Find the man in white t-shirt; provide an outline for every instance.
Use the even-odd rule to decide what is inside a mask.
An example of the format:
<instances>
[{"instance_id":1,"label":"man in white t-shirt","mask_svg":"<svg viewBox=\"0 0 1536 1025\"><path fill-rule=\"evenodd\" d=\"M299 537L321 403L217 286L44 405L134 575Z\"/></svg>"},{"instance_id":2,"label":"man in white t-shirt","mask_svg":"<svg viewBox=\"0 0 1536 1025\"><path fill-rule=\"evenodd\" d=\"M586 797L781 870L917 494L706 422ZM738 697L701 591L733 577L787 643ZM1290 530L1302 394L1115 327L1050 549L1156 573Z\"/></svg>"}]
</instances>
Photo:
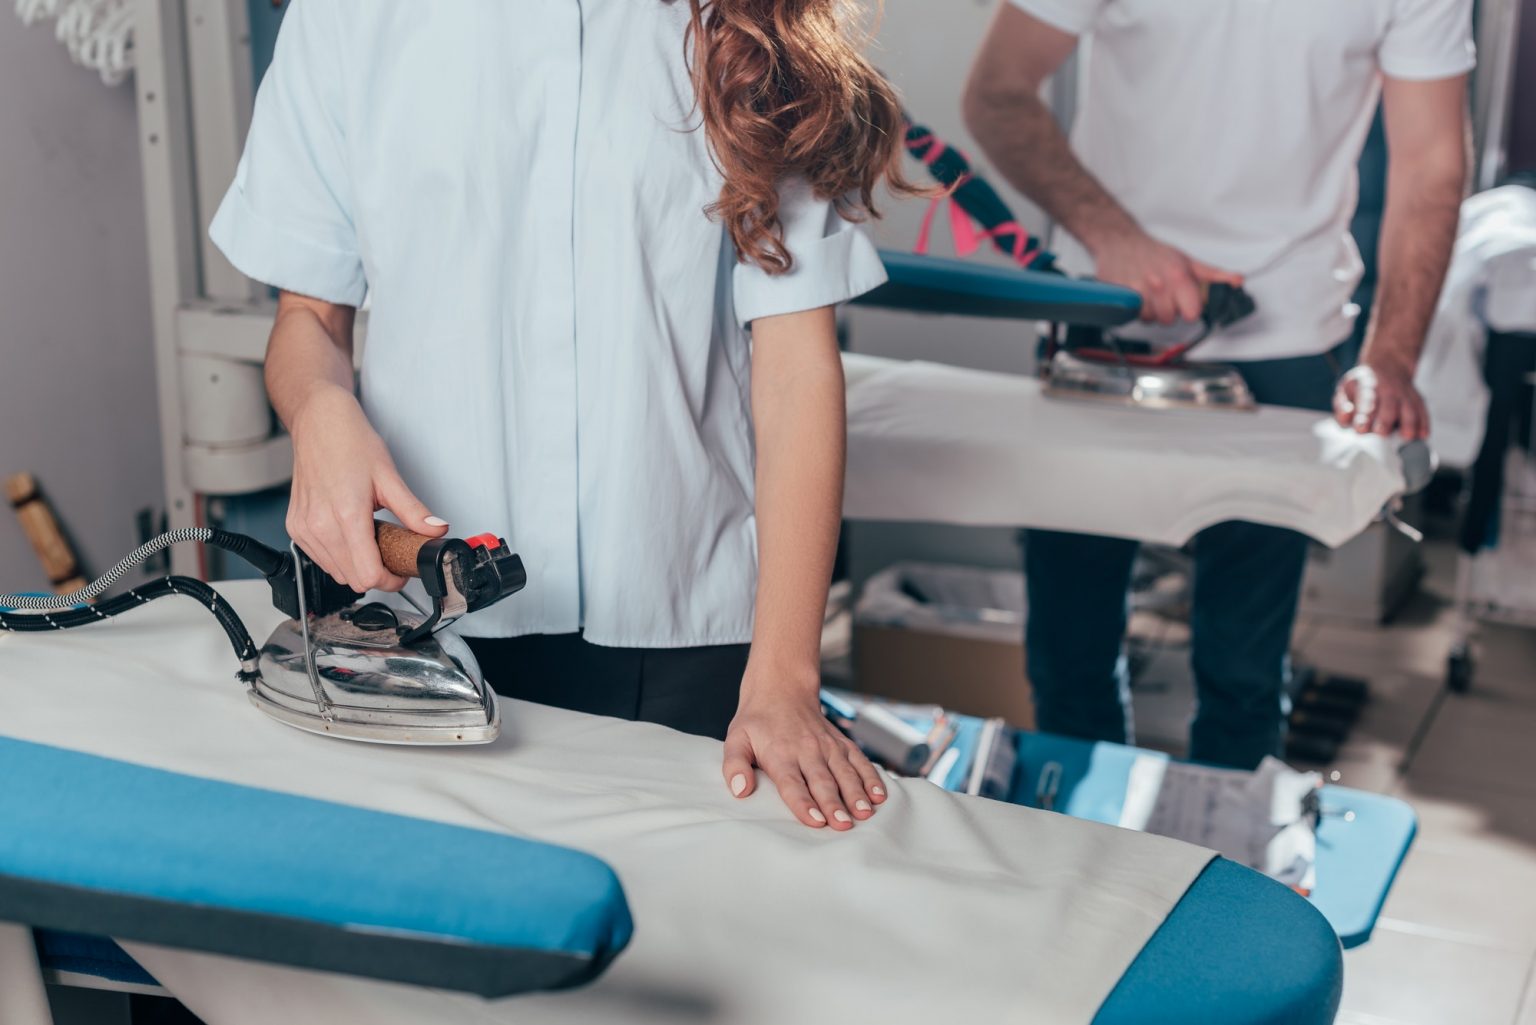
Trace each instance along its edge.
<instances>
[{"instance_id":1,"label":"man in white t-shirt","mask_svg":"<svg viewBox=\"0 0 1536 1025\"><path fill-rule=\"evenodd\" d=\"M976 60L965 97L966 123L1001 173L1063 226L1055 245L1065 270L1132 287L1145 298L1136 336L1170 343L1192 332L1210 282L1241 283L1257 301L1258 313L1202 344L1199 357L1237 364L1261 402L1327 410L1358 431L1425 437L1430 424L1412 379L1452 247L1466 175L1466 75L1474 65L1470 0L1010 0L1002 5ZM1199 704L1191 732L1192 758L1248 768L1282 747L1288 652L1308 542L1299 533L1251 524L1226 522L1196 538L1192 654ZM1092 739L1128 740L1127 671L1122 649L1134 542L1031 530L1025 542L1030 614L1025 643L1040 729ZM1357 191L1356 164L1380 97L1391 154L1377 297L1358 366L1348 367L1361 262L1349 232ZM1084 46L1083 89L1070 145L1038 91L1081 42Z\"/></svg>"}]
</instances>

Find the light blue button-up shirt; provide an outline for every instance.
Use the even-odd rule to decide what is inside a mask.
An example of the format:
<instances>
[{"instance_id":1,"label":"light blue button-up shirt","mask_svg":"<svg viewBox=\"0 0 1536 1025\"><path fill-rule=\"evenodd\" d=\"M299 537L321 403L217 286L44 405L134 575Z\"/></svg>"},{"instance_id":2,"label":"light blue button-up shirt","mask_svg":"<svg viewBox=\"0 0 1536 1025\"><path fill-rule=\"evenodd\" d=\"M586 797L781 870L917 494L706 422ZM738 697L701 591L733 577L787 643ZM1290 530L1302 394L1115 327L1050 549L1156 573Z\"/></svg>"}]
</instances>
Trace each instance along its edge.
<instances>
[{"instance_id":1,"label":"light blue button-up shirt","mask_svg":"<svg viewBox=\"0 0 1536 1025\"><path fill-rule=\"evenodd\" d=\"M364 407L412 488L460 533L499 532L521 553L530 573L525 592L464 622L466 634L484 636L583 631L598 645L668 647L746 642L751 638L756 565L748 325L753 319L837 304L882 283L884 270L867 237L797 182L784 186L782 216L795 269L777 278L740 262L725 230L703 213L722 185L697 122L684 48L688 3L659 0L292 0L236 179L214 221L211 236L240 270L275 287L345 305L372 299L361 385Z\"/></svg>"}]
</instances>

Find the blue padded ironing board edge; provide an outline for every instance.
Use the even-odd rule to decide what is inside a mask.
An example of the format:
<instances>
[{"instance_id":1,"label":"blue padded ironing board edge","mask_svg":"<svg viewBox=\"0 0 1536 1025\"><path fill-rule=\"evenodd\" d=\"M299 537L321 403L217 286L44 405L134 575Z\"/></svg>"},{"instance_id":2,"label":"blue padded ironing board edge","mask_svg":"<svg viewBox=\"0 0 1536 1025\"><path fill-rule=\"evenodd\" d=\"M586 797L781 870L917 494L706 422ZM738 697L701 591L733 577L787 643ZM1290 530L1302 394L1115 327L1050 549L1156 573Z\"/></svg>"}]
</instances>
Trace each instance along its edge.
<instances>
[{"instance_id":1,"label":"blue padded ironing board edge","mask_svg":"<svg viewBox=\"0 0 1536 1025\"><path fill-rule=\"evenodd\" d=\"M383 965L410 973L408 981L493 995L578 984L597 975L627 945L633 926L619 880L607 865L586 854L523 839L158 770L0 736L0 857L0 917L37 926L103 934L318 968L384 976Z\"/></svg>"},{"instance_id":2,"label":"blue padded ironing board edge","mask_svg":"<svg viewBox=\"0 0 1536 1025\"><path fill-rule=\"evenodd\" d=\"M1218 856L1207 866L1124 974L1094 1020L1094 1025L1186 1025L1194 1021L1231 1025L1328 1025L1335 1020L1342 994L1344 968L1341 945L1333 929L1321 913L1287 887L1247 867Z\"/></svg>"},{"instance_id":3,"label":"blue padded ironing board edge","mask_svg":"<svg viewBox=\"0 0 1536 1025\"><path fill-rule=\"evenodd\" d=\"M886 284L854 300L855 304L921 312L954 314L1025 321L1049 321L1093 327L1114 327L1135 319L1141 310L1142 298L1133 291L1095 281L1069 278L1059 274L881 249L880 255L890 279Z\"/></svg>"}]
</instances>

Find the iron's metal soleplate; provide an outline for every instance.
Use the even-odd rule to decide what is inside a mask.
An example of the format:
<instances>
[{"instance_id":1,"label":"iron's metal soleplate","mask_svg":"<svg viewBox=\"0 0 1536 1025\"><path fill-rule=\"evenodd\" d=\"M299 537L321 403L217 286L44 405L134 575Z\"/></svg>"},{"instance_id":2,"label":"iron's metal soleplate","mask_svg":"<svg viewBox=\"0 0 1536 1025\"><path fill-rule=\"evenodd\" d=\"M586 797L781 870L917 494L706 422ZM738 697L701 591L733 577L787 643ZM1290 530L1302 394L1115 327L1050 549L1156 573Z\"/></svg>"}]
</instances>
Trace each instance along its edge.
<instances>
[{"instance_id":1,"label":"iron's metal soleplate","mask_svg":"<svg viewBox=\"0 0 1536 1025\"><path fill-rule=\"evenodd\" d=\"M321 735L380 744L454 746L494 742L499 733L500 714L494 691L442 648L437 637L428 637L410 647L401 646L396 625L409 629L419 624L421 617L401 612L396 622L375 628L359 626L346 612L310 620L307 633L296 620L285 620L272 633L259 655L260 677L251 683L248 693L254 706L280 722Z\"/></svg>"},{"instance_id":2,"label":"iron's metal soleplate","mask_svg":"<svg viewBox=\"0 0 1536 1025\"><path fill-rule=\"evenodd\" d=\"M1052 357L1044 383L1044 394L1057 398L1105 402L1150 409L1207 409L1240 412L1254 412L1259 406L1246 383L1235 368L1220 364L1199 364L1183 363L1165 367L1149 368L1082 358L1064 350Z\"/></svg>"},{"instance_id":3,"label":"iron's metal soleplate","mask_svg":"<svg viewBox=\"0 0 1536 1025\"><path fill-rule=\"evenodd\" d=\"M252 686L247 693L252 705L270 717L289 726L319 735L365 743L416 746L468 746L488 744L498 739L500 732L500 710L493 691L487 688L484 702L490 711L484 724L474 725L404 726L382 723L369 723L353 719L339 720L333 716L329 719L273 700L257 686Z\"/></svg>"}]
</instances>

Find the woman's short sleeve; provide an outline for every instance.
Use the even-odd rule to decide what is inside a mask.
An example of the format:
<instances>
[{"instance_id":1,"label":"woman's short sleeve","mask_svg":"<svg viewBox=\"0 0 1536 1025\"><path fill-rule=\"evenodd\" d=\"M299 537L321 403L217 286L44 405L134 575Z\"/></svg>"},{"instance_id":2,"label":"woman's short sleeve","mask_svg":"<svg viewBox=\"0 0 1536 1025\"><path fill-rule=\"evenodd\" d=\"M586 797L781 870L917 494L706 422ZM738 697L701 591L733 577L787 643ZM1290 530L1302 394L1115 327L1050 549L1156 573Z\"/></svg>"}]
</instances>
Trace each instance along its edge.
<instances>
[{"instance_id":1,"label":"woman's short sleeve","mask_svg":"<svg viewBox=\"0 0 1536 1025\"><path fill-rule=\"evenodd\" d=\"M739 263L734 270L733 292L736 317L742 325L764 317L804 311L842 303L880 286L887 280L884 265L866 233L839 213L833 202L816 198L807 183L797 179L781 187L779 216L793 265L786 274L771 275L753 263Z\"/></svg>"},{"instance_id":2,"label":"woman's short sleeve","mask_svg":"<svg viewBox=\"0 0 1536 1025\"><path fill-rule=\"evenodd\" d=\"M1091 31L1106 5L1106 0L1011 0L1013 6L1057 29L1075 36L1081 36Z\"/></svg>"},{"instance_id":3,"label":"woman's short sleeve","mask_svg":"<svg viewBox=\"0 0 1536 1025\"><path fill-rule=\"evenodd\" d=\"M277 288L344 305L360 306L368 289L353 220L347 149L344 37L335 0L292 0L282 25L273 62L259 90L246 147L232 185L211 224L210 237L236 268L250 277Z\"/></svg>"}]
</instances>

